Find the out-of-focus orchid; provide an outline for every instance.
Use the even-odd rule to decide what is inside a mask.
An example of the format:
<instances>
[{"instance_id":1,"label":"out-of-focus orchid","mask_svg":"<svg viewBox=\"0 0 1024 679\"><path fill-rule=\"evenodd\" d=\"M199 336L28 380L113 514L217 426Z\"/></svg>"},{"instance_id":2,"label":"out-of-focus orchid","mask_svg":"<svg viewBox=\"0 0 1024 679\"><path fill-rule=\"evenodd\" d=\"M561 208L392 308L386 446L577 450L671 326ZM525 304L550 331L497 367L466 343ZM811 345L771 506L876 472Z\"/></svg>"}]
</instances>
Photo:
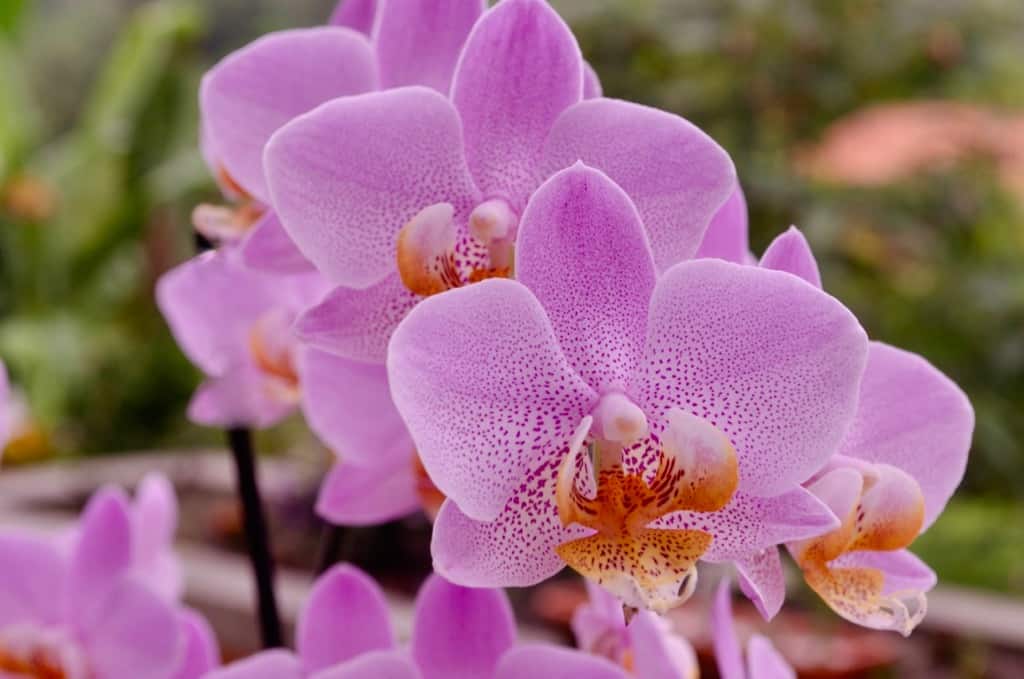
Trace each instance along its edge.
<instances>
[{"instance_id":1,"label":"out-of-focus orchid","mask_svg":"<svg viewBox=\"0 0 1024 679\"><path fill-rule=\"evenodd\" d=\"M572 627L579 648L593 654L605 657L624 668L632 675L641 679L698 679L699 667L693 647L683 638L672 631L670 621L648 611L638 611L627 624L621 602L604 589L586 580L589 601L577 609L573 616Z\"/></svg>"},{"instance_id":2,"label":"out-of-focus orchid","mask_svg":"<svg viewBox=\"0 0 1024 679\"><path fill-rule=\"evenodd\" d=\"M793 669L779 653L768 639L760 635L754 635L749 638L747 645L746 663L744 663L740 644L737 638L732 615L729 582L725 579L718 587L712 607L712 634L717 666L721 679L795 679L796 675Z\"/></svg>"},{"instance_id":3,"label":"out-of-focus orchid","mask_svg":"<svg viewBox=\"0 0 1024 679\"><path fill-rule=\"evenodd\" d=\"M296 314L317 300L322 290L321 278L314 273L283 277L256 272L243 266L232 250L204 253L166 273L157 284L157 302L181 349L208 377L193 398L188 411L190 419L203 425L224 427L241 426L267 427L277 422L297 407L300 401L297 361L298 346L291 329Z\"/></svg>"},{"instance_id":4,"label":"out-of-focus orchid","mask_svg":"<svg viewBox=\"0 0 1024 679\"><path fill-rule=\"evenodd\" d=\"M806 486L840 517L841 526L819 537L788 545L810 586L842 617L865 626L909 634L926 614L926 593L935 583L935 573L905 548L936 519L964 476L974 423L972 406L957 385L921 357L879 342L871 342L856 413L850 428L828 465ZM768 246L760 266L787 271L820 288L821 280L813 254L801 233L793 227ZM765 613L775 614L783 599L783 580L776 550L766 550L745 586Z\"/></svg>"},{"instance_id":5,"label":"out-of-focus orchid","mask_svg":"<svg viewBox=\"0 0 1024 679\"><path fill-rule=\"evenodd\" d=\"M299 618L296 635L296 652L272 649L208 675L212 679L364 679L387 677L391 679L432 679L465 678L528 679L534 677L593 677L597 679L624 679L625 675L607 661L567 649L535 645L517 646L514 617L504 593L498 590L468 589L451 584L436 575L427 580L419 592L415 606L412 635L408 648L400 648L395 640L384 595L373 580L354 567L343 564L331 569L317 581Z\"/></svg>"},{"instance_id":6,"label":"out-of-focus orchid","mask_svg":"<svg viewBox=\"0 0 1024 679\"><path fill-rule=\"evenodd\" d=\"M202 148L226 195L236 202L233 207L202 205L196 209L193 220L199 232L217 241L245 239L241 248L247 265L286 273L310 270L310 263L297 251L271 208L262 165L262 151L271 134L290 119L336 97L405 85L424 85L446 93L462 43L485 6L482 0L419 0L381 1L351 0L338 5L329 26L270 33L225 58L204 77L200 93Z\"/></svg>"},{"instance_id":7,"label":"out-of-focus orchid","mask_svg":"<svg viewBox=\"0 0 1024 679\"><path fill-rule=\"evenodd\" d=\"M475 25L458 60L449 97L424 87L407 87L335 100L293 120L274 134L265 152L266 181L278 216L302 252L339 288L300 320L299 331L310 343L348 358L381 362L391 330L420 298L484 279L513 275L513 246L527 199L545 178L581 159L603 170L629 192L645 221L657 267L663 269L696 253L708 224L737 188L733 166L726 152L700 130L677 116L634 104L602 98L586 99L588 72L571 31L544 0L505 0L488 11Z\"/></svg>"},{"instance_id":8,"label":"out-of-focus orchid","mask_svg":"<svg viewBox=\"0 0 1024 679\"><path fill-rule=\"evenodd\" d=\"M0 533L0 676L74 679L196 679L217 664L216 647L208 626L195 612L179 610L135 576L135 543L132 511L125 495L117 489L103 489L91 498L68 550L62 550L48 537L8 532Z\"/></svg>"},{"instance_id":9,"label":"out-of-focus orchid","mask_svg":"<svg viewBox=\"0 0 1024 679\"><path fill-rule=\"evenodd\" d=\"M728 562L783 542L817 535L838 525L829 509L801 486L834 452L853 415L868 342L855 318L831 297L787 274L705 258L676 265L659 277L640 216L626 193L601 172L579 164L552 177L532 197L520 225L516 266L518 281L488 281L424 300L398 328L391 343L388 364L392 394L434 483L448 498L437 517L432 546L436 570L452 581L471 586L529 585L547 578L567 564L605 586L630 606L664 611L689 596L695 581L697 559Z\"/></svg>"},{"instance_id":10,"label":"out-of-focus orchid","mask_svg":"<svg viewBox=\"0 0 1024 679\"><path fill-rule=\"evenodd\" d=\"M174 489L166 477L158 473L149 473L138 485L131 508L133 568L135 575L146 582L151 588L171 601L179 600L183 592L183 580L180 562L172 548L178 520L178 504Z\"/></svg>"}]
</instances>

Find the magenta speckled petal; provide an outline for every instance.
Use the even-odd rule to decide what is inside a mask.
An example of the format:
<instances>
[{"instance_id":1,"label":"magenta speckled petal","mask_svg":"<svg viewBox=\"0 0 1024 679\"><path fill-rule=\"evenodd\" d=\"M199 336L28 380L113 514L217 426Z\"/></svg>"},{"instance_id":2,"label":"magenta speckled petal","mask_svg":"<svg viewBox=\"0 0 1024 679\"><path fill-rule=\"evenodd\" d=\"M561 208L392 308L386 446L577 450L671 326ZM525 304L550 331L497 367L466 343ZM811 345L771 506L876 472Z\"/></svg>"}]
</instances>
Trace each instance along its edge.
<instances>
[{"instance_id":1,"label":"magenta speckled petal","mask_svg":"<svg viewBox=\"0 0 1024 679\"><path fill-rule=\"evenodd\" d=\"M860 404L852 425L840 450L842 454L868 461L893 465L907 472L918 482L925 497L925 527L929 526L940 513L963 477L974 425L973 409L961 389L922 357L878 342L872 342L861 389Z\"/></svg>"},{"instance_id":2,"label":"magenta speckled petal","mask_svg":"<svg viewBox=\"0 0 1024 679\"><path fill-rule=\"evenodd\" d=\"M368 36L372 30L377 10L378 0L340 0L333 11L328 22L331 25L348 27Z\"/></svg>"},{"instance_id":3,"label":"magenta speckled petal","mask_svg":"<svg viewBox=\"0 0 1024 679\"><path fill-rule=\"evenodd\" d=\"M521 209L529 195L543 177L539 165L542 144L557 117L568 107L581 100L583 89L583 63L578 46L570 30L552 8L542 0L505 0L489 11L476 25L470 35L457 67L452 87L452 101L460 113L464 128L468 163L479 186L485 194L502 196L517 209Z\"/></svg>"},{"instance_id":4,"label":"magenta speckled petal","mask_svg":"<svg viewBox=\"0 0 1024 679\"><path fill-rule=\"evenodd\" d=\"M375 651L367 653L346 662L313 674L307 679L419 679L423 676L404 650L394 651Z\"/></svg>"},{"instance_id":5,"label":"magenta speckled petal","mask_svg":"<svg viewBox=\"0 0 1024 679\"><path fill-rule=\"evenodd\" d=\"M379 282L365 289L338 287L328 293L320 303L304 312L296 322L295 333L305 343L331 353L351 359L370 362L383 362L386 357L388 343L395 328L408 312L421 298L408 290L402 283L398 273L392 273Z\"/></svg>"},{"instance_id":6,"label":"magenta speckled petal","mask_svg":"<svg viewBox=\"0 0 1024 679\"><path fill-rule=\"evenodd\" d=\"M132 566L133 537L129 501L123 491L118 488L107 486L94 493L82 513L76 538L72 551L68 579L69 611L80 628L87 629L98 623L99 608L111 590Z\"/></svg>"},{"instance_id":7,"label":"magenta speckled petal","mask_svg":"<svg viewBox=\"0 0 1024 679\"><path fill-rule=\"evenodd\" d=\"M656 275L654 264L642 223L628 196L600 171L578 164L553 176L533 194L521 221L517 243L516 278L532 291L547 313L561 347L575 370L597 391L623 387L642 356L645 335L647 310Z\"/></svg>"},{"instance_id":8,"label":"magenta speckled petal","mask_svg":"<svg viewBox=\"0 0 1024 679\"><path fill-rule=\"evenodd\" d=\"M700 129L676 115L628 102L601 98L581 102L564 113L557 121L545 145L542 168L547 175L579 161L600 169L625 190L636 205L648 233L655 260L660 270L694 256L712 219L737 187L735 171L727 153Z\"/></svg>"},{"instance_id":9,"label":"magenta speckled petal","mask_svg":"<svg viewBox=\"0 0 1024 679\"><path fill-rule=\"evenodd\" d=\"M854 413L867 351L866 335L853 315L834 299L787 274L705 258L677 265L660 278L652 298L645 361L634 381L640 404L646 412L660 418L672 407L682 407L710 421L729 437L738 454L741 492L767 497L787 491L819 469L836 449Z\"/></svg>"},{"instance_id":10,"label":"magenta speckled petal","mask_svg":"<svg viewBox=\"0 0 1024 679\"><path fill-rule=\"evenodd\" d=\"M649 611L639 611L628 627L633 653L633 668L635 676L645 679L694 679L699 676L699 667L693 647L684 639L672 632L670 620Z\"/></svg>"},{"instance_id":11,"label":"magenta speckled petal","mask_svg":"<svg viewBox=\"0 0 1024 679\"><path fill-rule=\"evenodd\" d=\"M180 663L172 679L199 679L220 665L220 656L215 635L209 624L201 615L190 609L183 609L178 614L179 626L184 639L184 649Z\"/></svg>"},{"instance_id":12,"label":"magenta speckled petal","mask_svg":"<svg viewBox=\"0 0 1024 679\"><path fill-rule=\"evenodd\" d=\"M781 609L785 596L785 579L778 548L770 547L748 557L737 559L735 565L738 575L740 588L751 601L765 620L770 621Z\"/></svg>"},{"instance_id":13,"label":"magenta speckled petal","mask_svg":"<svg viewBox=\"0 0 1024 679\"><path fill-rule=\"evenodd\" d=\"M173 608L143 585L129 578L122 578L111 587L96 608L96 615L87 626L80 627L79 631L90 660L90 667L95 676L105 679L165 679L176 664L184 643L176 613Z\"/></svg>"},{"instance_id":14,"label":"magenta speckled petal","mask_svg":"<svg viewBox=\"0 0 1024 679\"><path fill-rule=\"evenodd\" d=\"M266 428L278 423L295 409L296 403L280 397L277 383L269 380L253 365L247 363L228 370L224 376L208 379L202 383L192 397L187 410L188 419L197 424L210 427L250 426L259 429Z\"/></svg>"},{"instance_id":15,"label":"magenta speckled petal","mask_svg":"<svg viewBox=\"0 0 1024 679\"><path fill-rule=\"evenodd\" d=\"M302 253L336 284L364 288L378 282L396 269L396 241L400 228L427 206L447 202L455 207L456 219L464 221L480 197L465 163L459 116L447 98L425 87L410 87L334 100L284 126L269 142L265 156L267 179L279 217Z\"/></svg>"},{"instance_id":16,"label":"magenta speckled petal","mask_svg":"<svg viewBox=\"0 0 1024 679\"><path fill-rule=\"evenodd\" d=\"M583 99L590 99L602 97L603 89L598 75L592 66L589 62L584 61L583 84Z\"/></svg>"},{"instance_id":17,"label":"magenta speckled petal","mask_svg":"<svg viewBox=\"0 0 1024 679\"><path fill-rule=\"evenodd\" d=\"M748 641L747 652L748 679L796 679L796 673L767 638L760 635L752 635Z\"/></svg>"},{"instance_id":18,"label":"magenta speckled petal","mask_svg":"<svg viewBox=\"0 0 1024 679\"><path fill-rule=\"evenodd\" d=\"M486 0L380 0L380 7L374 33L382 90L407 85L423 85L448 95L455 66L471 28L485 9Z\"/></svg>"},{"instance_id":19,"label":"magenta speckled petal","mask_svg":"<svg viewBox=\"0 0 1024 679\"><path fill-rule=\"evenodd\" d=\"M537 679L542 676L546 679L579 679L583 677L590 679L629 679L625 671L607 660L575 650L551 645L537 644L524 644L507 652L499 664L494 675L494 679Z\"/></svg>"},{"instance_id":20,"label":"magenta speckled petal","mask_svg":"<svg viewBox=\"0 0 1024 679\"><path fill-rule=\"evenodd\" d=\"M748 233L748 210L742 189L738 185L733 193L711 220L700 246L695 256L699 258L717 258L741 264L747 263L750 256Z\"/></svg>"},{"instance_id":21,"label":"magenta speckled petal","mask_svg":"<svg viewBox=\"0 0 1024 679\"><path fill-rule=\"evenodd\" d=\"M314 270L313 264L303 256L286 232L273 211L268 211L248 232L241 244L241 257L246 266L257 270L280 274L304 273Z\"/></svg>"},{"instance_id":22,"label":"magenta speckled petal","mask_svg":"<svg viewBox=\"0 0 1024 679\"><path fill-rule=\"evenodd\" d=\"M374 466L384 463L410 459L414 449L411 439L391 399L384 365L364 363L346 359L314 349L308 349L302 354L300 371L303 388L303 411L310 427L321 441L344 460L362 466Z\"/></svg>"},{"instance_id":23,"label":"magenta speckled petal","mask_svg":"<svg viewBox=\"0 0 1024 679\"><path fill-rule=\"evenodd\" d=\"M360 570L347 564L341 564L333 567L317 580L299 617L296 633L297 651L306 673L311 673L350 659L370 651L392 649L395 645L387 604L379 587L372 579Z\"/></svg>"},{"instance_id":24,"label":"magenta speckled petal","mask_svg":"<svg viewBox=\"0 0 1024 679\"><path fill-rule=\"evenodd\" d=\"M452 584L435 574L422 585L416 601L411 642L411 654L425 679L445 679L451 677L490 677L503 654L516 642L516 629L512 609L504 592L496 589L471 589Z\"/></svg>"},{"instance_id":25,"label":"magenta speckled petal","mask_svg":"<svg viewBox=\"0 0 1024 679\"><path fill-rule=\"evenodd\" d=\"M64 561L58 551L49 541L34 536L0 533L0 571L4 574L0 581L0 628L21 623L49 624L58 622L63 614L64 594L63 588L66 570Z\"/></svg>"},{"instance_id":26,"label":"magenta speckled petal","mask_svg":"<svg viewBox=\"0 0 1024 679\"><path fill-rule=\"evenodd\" d=\"M792 226L787 231L775 238L765 251L760 261L760 266L765 268L788 272L797 276L817 287L822 287L818 266L808 243L800 230Z\"/></svg>"},{"instance_id":27,"label":"magenta speckled petal","mask_svg":"<svg viewBox=\"0 0 1024 679\"><path fill-rule=\"evenodd\" d=\"M928 592L937 584L937 577L933 570L909 550L904 549L889 552L865 551L845 553L830 563L834 567L860 567L873 568L882 571L885 577L883 593L888 594L903 591L911 591Z\"/></svg>"},{"instance_id":28,"label":"magenta speckled petal","mask_svg":"<svg viewBox=\"0 0 1024 679\"><path fill-rule=\"evenodd\" d=\"M317 500L316 511L319 516L337 525L376 525L414 513L420 509L421 501L417 492L417 479L414 472L411 451L406 459L387 460L380 464L364 467L344 462L336 463L323 480Z\"/></svg>"},{"instance_id":29,"label":"magenta speckled petal","mask_svg":"<svg viewBox=\"0 0 1024 679\"><path fill-rule=\"evenodd\" d=\"M436 486L469 516L484 521L496 518L530 469L549 464L553 468L580 421L595 403L596 395L575 372L559 347L553 329L542 307L526 287L516 281L493 279L430 297L416 306L394 333L389 351L388 372L394 402L408 426L425 467Z\"/></svg>"},{"instance_id":30,"label":"magenta speckled petal","mask_svg":"<svg viewBox=\"0 0 1024 679\"><path fill-rule=\"evenodd\" d=\"M744 666L741 646L737 638L732 615L732 611L730 585L728 579L724 579L717 587L712 606L711 616L712 638L714 652L717 668L721 679L746 679L746 672Z\"/></svg>"},{"instance_id":31,"label":"magenta speckled petal","mask_svg":"<svg viewBox=\"0 0 1024 679\"><path fill-rule=\"evenodd\" d=\"M301 663L294 653L280 648L259 653L207 674L203 679L304 679L305 675Z\"/></svg>"},{"instance_id":32,"label":"magenta speckled petal","mask_svg":"<svg viewBox=\"0 0 1024 679\"><path fill-rule=\"evenodd\" d=\"M272 33L257 40L225 58L205 75L200 90L200 105L206 139L212 152L233 179L252 195L267 204L269 198L263 172L262 157L264 145L277 129L292 118L336 97L366 92L376 88L378 81L373 50L365 36L347 28L324 27Z\"/></svg>"}]
</instances>

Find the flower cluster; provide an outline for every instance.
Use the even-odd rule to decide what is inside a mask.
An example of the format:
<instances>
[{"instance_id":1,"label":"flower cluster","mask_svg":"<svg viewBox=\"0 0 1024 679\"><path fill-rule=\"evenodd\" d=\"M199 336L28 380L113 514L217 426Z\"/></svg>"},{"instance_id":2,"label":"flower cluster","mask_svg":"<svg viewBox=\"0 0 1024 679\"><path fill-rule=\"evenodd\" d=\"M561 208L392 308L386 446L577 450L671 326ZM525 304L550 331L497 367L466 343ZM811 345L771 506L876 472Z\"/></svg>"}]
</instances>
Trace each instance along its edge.
<instances>
[{"instance_id":1,"label":"flower cluster","mask_svg":"<svg viewBox=\"0 0 1024 679\"><path fill-rule=\"evenodd\" d=\"M183 350L208 377L189 407L192 420L212 426L270 426L296 407L339 460L322 485L318 511L339 524L373 524L424 509L434 520L432 551L436 574L421 590L410 648L397 650L381 593L361 572L341 566L320 579L299 622L296 654L274 650L223 670L217 677L497 676L619 676L694 676L693 651L657 617L691 597L702 561L734 565L741 589L770 620L785 598L780 547L786 547L807 583L838 615L861 625L909 634L923 617L935 574L905 548L936 519L963 476L973 427L972 408L956 385L920 357L869 339L853 314L825 291L805 237L793 227L778 237L758 261L748 250L745 202L729 154L701 130L677 115L605 97L566 23L542 0L503 0L488 10L482 0L383 0L340 5L329 26L271 34L229 56L206 74L201 89L203 151L231 205L197 207L195 228L220 245L164 276L156 297ZM517 646L508 602L492 588L537 584L568 566L586 578L592 601L573 623L581 647L612 662L546 647ZM719 591L714 614L719 665L724 677L793 676L762 638L750 640L747 672L732 629L726 588Z\"/></svg>"}]
</instances>

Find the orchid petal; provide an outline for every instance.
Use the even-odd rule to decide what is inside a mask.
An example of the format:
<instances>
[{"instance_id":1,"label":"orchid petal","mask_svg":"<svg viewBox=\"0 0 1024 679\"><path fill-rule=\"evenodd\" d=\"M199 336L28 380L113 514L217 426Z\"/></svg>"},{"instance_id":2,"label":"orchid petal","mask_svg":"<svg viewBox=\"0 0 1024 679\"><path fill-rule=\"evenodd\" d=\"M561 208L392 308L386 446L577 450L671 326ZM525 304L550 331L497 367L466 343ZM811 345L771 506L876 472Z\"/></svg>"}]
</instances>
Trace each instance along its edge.
<instances>
[{"instance_id":1,"label":"orchid petal","mask_svg":"<svg viewBox=\"0 0 1024 679\"><path fill-rule=\"evenodd\" d=\"M282 226L276 214L272 211L268 211L250 228L241 245L241 256L245 265L256 270L279 274L291 274L308 272L314 270L312 263L304 257Z\"/></svg>"},{"instance_id":2,"label":"orchid petal","mask_svg":"<svg viewBox=\"0 0 1024 679\"><path fill-rule=\"evenodd\" d=\"M139 484L136 490L132 515L133 529L133 557L137 571L145 575L150 585L169 600L176 600L180 598L183 586L180 564L172 551L174 538L178 522L178 504L173 485L165 476L159 473L149 473Z\"/></svg>"},{"instance_id":3,"label":"orchid petal","mask_svg":"<svg viewBox=\"0 0 1024 679\"><path fill-rule=\"evenodd\" d=\"M737 559L735 565L738 575L740 588L751 601L765 620L770 621L781 609L785 596L785 579L778 548L770 547L748 557Z\"/></svg>"},{"instance_id":4,"label":"orchid petal","mask_svg":"<svg viewBox=\"0 0 1024 679\"><path fill-rule=\"evenodd\" d=\"M735 631L732 611L730 587L728 579L723 579L716 590L711 612L712 640L717 668L721 679L747 679L741 647Z\"/></svg>"},{"instance_id":5,"label":"orchid petal","mask_svg":"<svg viewBox=\"0 0 1024 679\"><path fill-rule=\"evenodd\" d=\"M306 675L298 658L292 652L281 649L274 649L259 653L207 674L203 679L304 679Z\"/></svg>"},{"instance_id":6,"label":"orchid petal","mask_svg":"<svg viewBox=\"0 0 1024 679\"><path fill-rule=\"evenodd\" d=\"M253 365L247 363L228 370L224 376L209 379L200 385L189 404L187 414L188 420L204 426L227 428L245 426L262 429L278 423L294 410L297 403L297 396L289 393L289 388L269 379Z\"/></svg>"},{"instance_id":7,"label":"orchid petal","mask_svg":"<svg viewBox=\"0 0 1024 679\"><path fill-rule=\"evenodd\" d=\"M405 459L386 460L368 467L363 467L345 462L336 463L325 477L319 492L316 509L318 515L334 524L359 526L381 524L413 513L421 508L421 500L418 494L417 478L414 472L412 457L410 453Z\"/></svg>"},{"instance_id":8,"label":"orchid petal","mask_svg":"<svg viewBox=\"0 0 1024 679\"><path fill-rule=\"evenodd\" d=\"M571 649L549 645L535 644L524 644L509 651L501 660L494 675L494 679L535 679L540 676L549 679L577 679L582 676L591 679L628 679L628 675L621 669L605 659Z\"/></svg>"},{"instance_id":9,"label":"orchid petal","mask_svg":"<svg viewBox=\"0 0 1024 679\"><path fill-rule=\"evenodd\" d=\"M592 65L588 62L584 61L583 68L583 99L591 99L601 97L603 89L598 75Z\"/></svg>"},{"instance_id":10,"label":"orchid petal","mask_svg":"<svg viewBox=\"0 0 1024 679\"><path fill-rule=\"evenodd\" d=\"M365 35L369 36L372 30L377 10L377 0L339 0L328 21L329 25L348 27Z\"/></svg>"},{"instance_id":11,"label":"orchid petal","mask_svg":"<svg viewBox=\"0 0 1024 679\"><path fill-rule=\"evenodd\" d=\"M929 566L907 549L886 552L874 551L860 551L847 553L834 560L831 565L840 568L871 568L881 571L885 577L883 593L888 594L904 591L912 591L927 592L934 588L937 583L937 576Z\"/></svg>"},{"instance_id":12,"label":"orchid petal","mask_svg":"<svg viewBox=\"0 0 1024 679\"><path fill-rule=\"evenodd\" d=\"M122 578L108 589L105 596L94 608L94 615L88 625L78 630L88 650L92 670L96 676L106 679L164 679L174 670L184 643L176 614L172 607L143 585L127 578Z\"/></svg>"},{"instance_id":13,"label":"orchid petal","mask_svg":"<svg viewBox=\"0 0 1024 679\"><path fill-rule=\"evenodd\" d=\"M628 626L633 652L633 669L636 676L645 679L696 679L699 675L699 667L693 647L684 639L671 631L669 620L647 611L639 611Z\"/></svg>"},{"instance_id":14,"label":"orchid petal","mask_svg":"<svg viewBox=\"0 0 1024 679\"><path fill-rule=\"evenodd\" d=\"M57 549L48 541L31 536L14 534L0 534L0 571L5 574L0 580L0 628L21 623L50 624L58 622L63 612L64 599L65 563Z\"/></svg>"},{"instance_id":15,"label":"orchid petal","mask_svg":"<svg viewBox=\"0 0 1024 679\"><path fill-rule=\"evenodd\" d=\"M131 518L128 499L121 489L109 486L100 489L90 499L81 516L78 533L73 548L68 577L69 611L80 629L86 630L98 623L98 609L111 591L132 566L132 549L133 539Z\"/></svg>"},{"instance_id":16,"label":"orchid petal","mask_svg":"<svg viewBox=\"0 0 1024 679\"><path fill-rule=\"evenodd\" d=\"M822 287L821 279L817 263L806 239L797 227L791 226L787 231L775 238L765 251L760 261L760 266L765 268L788 272L797 276L818 288Z\"/></svg>"},{"instance_id":17,"label":"orchid petal","mask_svg":"<svg viewBox=\"0 0 1024 679\"><path fill-rule=\"evenodd\" d=\"M748 209L742 189L738 185L735 190L714 216L707 229L695 257L700 258L717 258L741 264L747 263L750 256L748 233Z\"/></svg>"},{"instance_id":18,"label":"orchid petal","mask_svg":"<svg viewBox=\"0 0 1024 679\"><path fill-rule=\"evenodd\" d=\"M372 651L335 666L313 674L307 679L419 679L423 676L404 650L398 651Z\"/></svg>"},{"instance_id":19,"label":"orchid petal","mask_svg":"<svg viewBox=\"0 0 1024 679\"><path fill-rule=\"evenodd\" d=\"M748 679L796 679L796 673L784 658L766 637L759 635L752 635L748 641L747 652Z\"/></svg>"},{"instance_id":20,"label":"orchid petal","mask_svg":"<svg viewBox=\"0 0 1024 679\"><path fill-rule=\"evenodd\" d=\"M220 658L215 635L208 622L200 615L194 611L184 608L179 614L179 623L184 640L185 648L181 661L172 679L199 679L206 676L206 674L220 665Z\"/></svg>"}]
</instances>

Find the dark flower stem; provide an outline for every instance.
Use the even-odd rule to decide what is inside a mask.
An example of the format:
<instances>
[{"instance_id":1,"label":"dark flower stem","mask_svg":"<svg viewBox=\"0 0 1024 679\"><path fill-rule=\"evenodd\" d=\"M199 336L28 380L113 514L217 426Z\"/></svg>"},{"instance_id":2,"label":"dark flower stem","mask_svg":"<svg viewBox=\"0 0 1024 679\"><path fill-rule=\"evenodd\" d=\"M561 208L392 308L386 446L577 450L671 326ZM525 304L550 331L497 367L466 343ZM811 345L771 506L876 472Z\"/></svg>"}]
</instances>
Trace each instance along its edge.
<instances>
[{"instance_id":1,"label":"dark flower stem","mask_svg":"<svg viewBox=\"0 0 1024 679\"><path fill-rule=\"evenodd\" d=\"M242 504L244 528L249 556L256 583L258 613L262 642L265 649L284 646L281 622L275 592L273 559L271 554L268 528L256 475L256 462L253 448L251 432L248 428L232 428L227 430L228 441L235 464L239 497Z\"/></svg>"},{"instance_id":2,"label":"dark flower stem","mask_svg":"<svg viewBox=\"0 0 1024 679\"><path fill-rule=\"evenodd\" d=\"M344 530L340 527L329 523L325 523L322 534L320 543L320 547L315 566L315 575L321 575L333 566L336 562L344 537Z\"/></svg>"}]
</instances>

